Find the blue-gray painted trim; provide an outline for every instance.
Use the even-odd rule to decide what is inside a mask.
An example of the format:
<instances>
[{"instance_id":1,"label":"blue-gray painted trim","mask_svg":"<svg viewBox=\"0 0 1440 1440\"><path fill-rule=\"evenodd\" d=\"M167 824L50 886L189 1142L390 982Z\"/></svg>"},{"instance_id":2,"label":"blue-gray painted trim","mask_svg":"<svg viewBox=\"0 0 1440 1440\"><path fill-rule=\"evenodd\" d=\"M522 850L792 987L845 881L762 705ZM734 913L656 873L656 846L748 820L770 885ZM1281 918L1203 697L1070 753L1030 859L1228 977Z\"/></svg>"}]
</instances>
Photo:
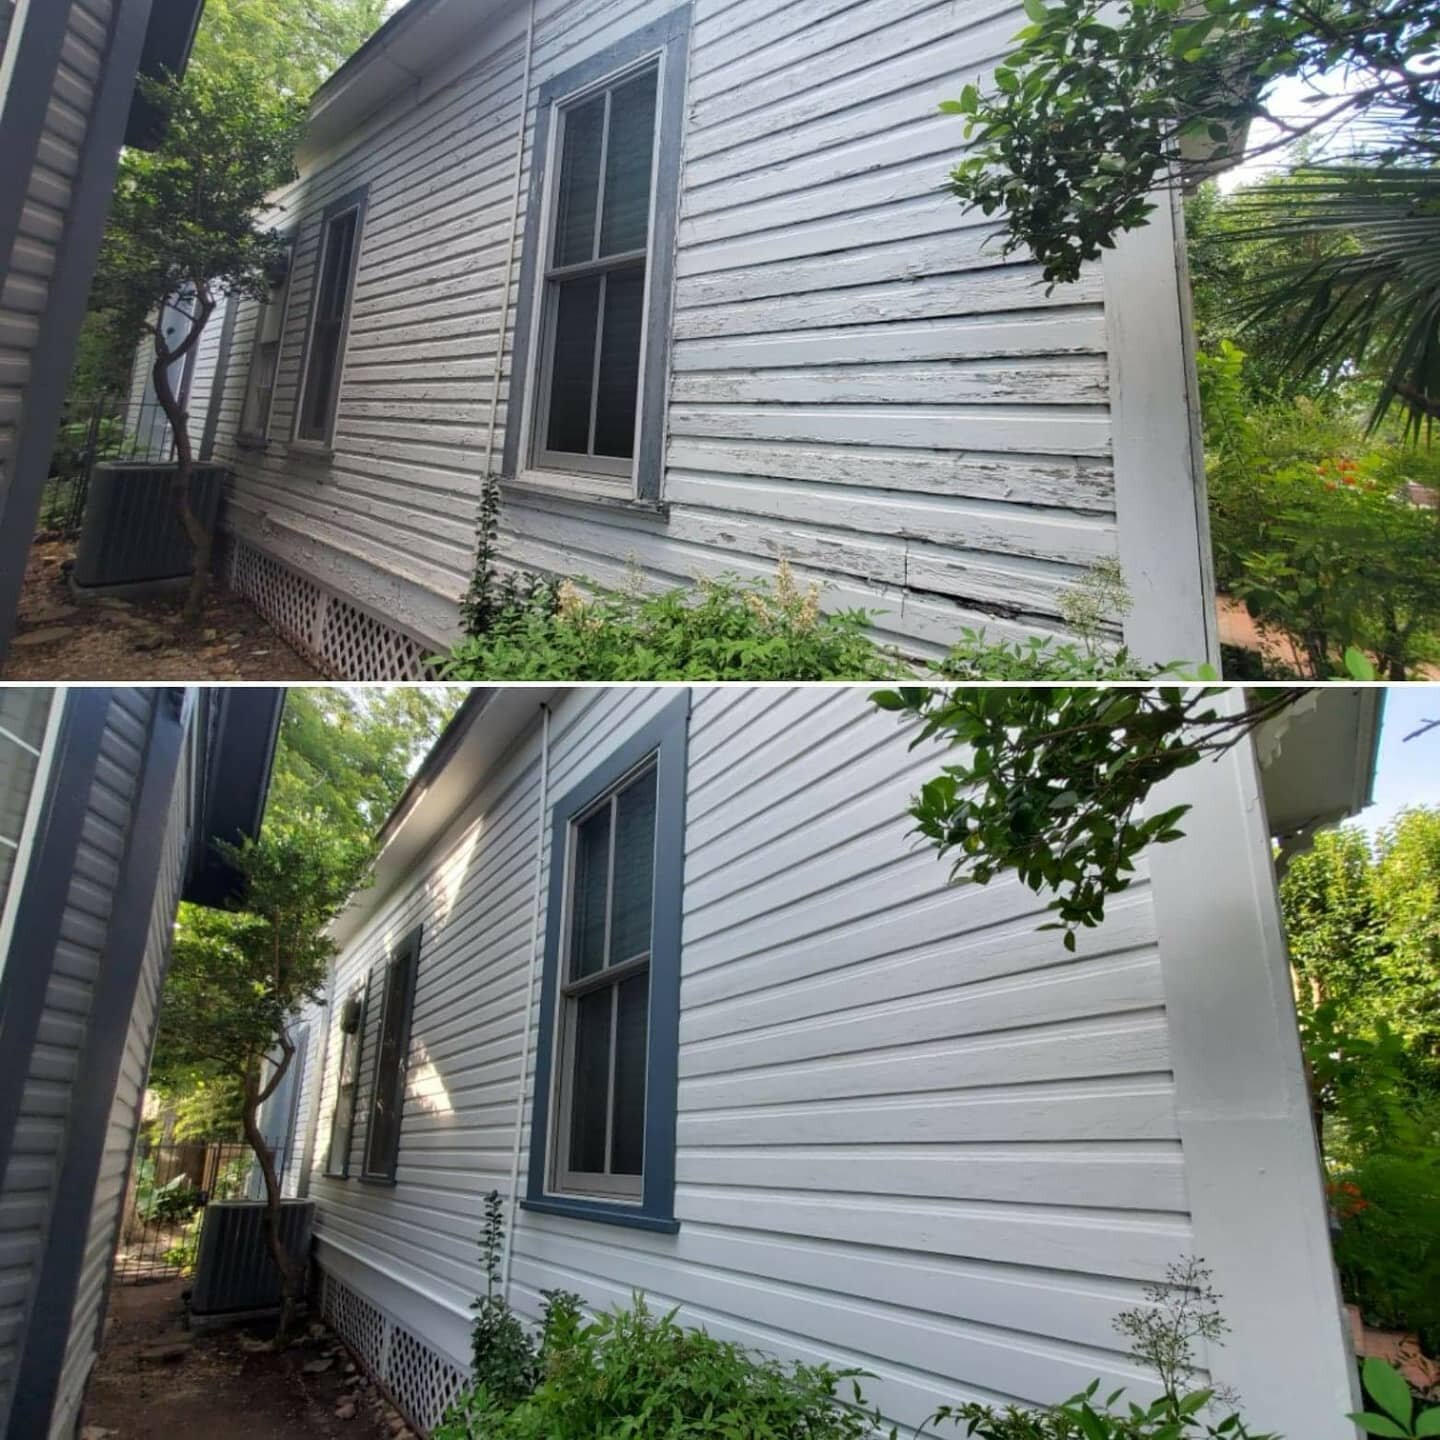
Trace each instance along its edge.
<instances>
[{"instance_id":1,"label":"blue-gray painted trim","mask_svg":"<svg viewBox=\"0 0 1440 1440\"><path fill-rule=\"evenodd\" d=\"M0 1182L8 1171L14 1137L59 938L113 694L110 686L58 692L55 703L64 705L31 858L24 872L13 877L19 889L11 961L0 970Z\"/></svg>"},{"instance_id":2,"label":"blue-gray painted trim","mask_svg":"<svg viewBox=\"0 0 1440 1440\"><path fill-rule=\"evenodd\" d=\"M327 206L321 216L315 261L309 291L303 344L289 439L290 450L326 456L331 455L337 419L354 302L355 288L367 212L369 186L367 182L351 190ZM350 263L344 311L336 360L334 387L325 439L321 441L299 437L299 431L312 344L316 304L323 277L321 271L330 224L338 216L352 209L356 211L356 228ZM291 253L291 275L298 257L298 237L301 227L297 224L295 231L296 240ZM274 397L272 393L271 411L273 417Z\"/></svg>"},{"instance_id":3,"label":"blue-gray painted trim","mask_svg":"<svg viewBox=\"0 0 1440 1440\"><path fill-rule=\"evenodd\" d=\"M501 475L512 480L521 472L523 397L532 380L531 339L541 266L538 241L545 227L544 204L551 120L555 103L656 50L664 49L663 90L657 114L659 141L651 248L647 261L649 303L646 315L645 365L640 394L641 431L636 446L635 486L637 499L654 503L660 500L663 479L676 224L678 214L691 7L688 2L546 82L539 91L526 215Z\"/></svg>"},{"instance_id":4,"label":"blue-gray painted trim","mask_svg":"<svg viewBox=\"0 0 1440 1440\"><path fill-rule=\"evenodd\" d=\"M121 144L152 0L127 0L118 6L87 132L71 205L22 402L7 488L0 495L0 663L6 657L76 344L85 313L103 231L115 186ZM15 194L15 182L0 169L0 283L3 287L14 237L5 238L4 227L17 222L23 193ZM0 168L19 163L18 152L33 151L27 128L12 129L9 93L1 122ZM55 65L34 69L28 52L19 65L9 91L43 90L42 114L48 103ZM32 4L27 11L25 34L37 21L47 25L69 8L54 4ZM9 43L19 43L13 31ZM28 189L29 163L24 184Z\"/></svg>"},{"instance_id":5,"label":"blue-gray painted trim","mask_svg":"<svg viewBox=\"0 0 1440 1440\"><path fill-rule=\"evenodd\" d=\"M666 703L656 716L616 747L553 806L549 890L539 1032L532 1116L528 1189L523 1208L654 1230L674 1231L674 1188L685 813L690 692L687 688ZM569 829L573 818L653 754L656 758L657 793L652 947L650 967L644 1165L640 1205L547 1193L554 1040L565 896Z\"/></svg>"},{"instance_id":6,"label":"blue-gray painted trim","mask_svg":"<svg viewBox=\"0 0 1440 1440\"><path fill-rule=\"evenodd\" d=\"M63 1158L35 1291L37 1299L24 1334L8 1431L16 1437L49 1435L71 1328L72 1316L88 1238L97 1182L150 928L153 907L163 865L167 821L184 744L182 692L168 686L156 693L143 769L111 917L95 983L82 1053L72 1088Z\"/></svg>"},{"instance_id":7,"label":"blue-gray painted trim","mask_svg":"<svg viewBox=\"0 0 1440 1440\"><path fill-rule=\"evenodd\" d=\"M397 1168L408 1068L408 1058L415 993L420 961L423 926L417 923L402 939L387 958L379 1026L377 1032L377 1052L366 1125L365 1147L360 1178L366 1182L393 1185ZM380 1090L380 1072L383 1050L385 1024L390 1005L397 998L402 1007L398 1043L398 1064L390 1098L395 1116L393 1147L381 1166L372 1166L371 1149L377 1105L382 1097ZM390 995L395 963L408 951L404 993L397 997Z\"/></svg>"}]
</instances>

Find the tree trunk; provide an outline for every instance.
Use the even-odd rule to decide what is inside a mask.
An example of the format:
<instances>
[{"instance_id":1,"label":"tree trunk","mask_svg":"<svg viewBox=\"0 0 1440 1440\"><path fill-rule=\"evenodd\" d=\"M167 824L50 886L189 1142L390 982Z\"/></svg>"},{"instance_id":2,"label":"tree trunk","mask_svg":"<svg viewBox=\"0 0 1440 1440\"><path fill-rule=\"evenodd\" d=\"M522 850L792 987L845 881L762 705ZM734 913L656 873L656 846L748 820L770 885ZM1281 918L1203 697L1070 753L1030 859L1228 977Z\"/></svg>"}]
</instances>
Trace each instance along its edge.
<instances>
[{"instance_id":1,"label":"tree trunk","mask_svg":"<svg viewBox=\"0 0 1440 1440\"><path fill-rule=\"evenodd\" d=\"M196 296L197 309L189 331L180 345L171 350L162 332L166 308L163 304L155 322L156 356L152 374L155 393L171 427L175 445L177 468L171 484L172 498L182 527L193 549L193 571L182 618L184 622L193 623L200 618L209 577L213 540L211 533L201 522L190 503L190 483L193 470L193 452L188 431L188 416L171 384L169 371L174 362L194 349L215 305L208 292L201 289Z\"/></svg>"},{"instance_id":2,"label":"tree trunk","mask_svg":"<svg viewBox=\"0 0 1440 1440\"><path fill-rule=\"evenodd\" d=\"M302 1269L293 1264L284 1247L281 1231L281 1189L273 1156L258 1125L258 1112L261 1105L275 1090L288 1069L294 1054L294 1047L287 1034L281 1041L282 1056L268 1082L262 1088L260 1082L260 1065L257 1060L245 1077L242 1123L246 1139L254 1152L261 1170L266 1192L265 1232L269 1251L281 1279L281 1309L274 1342L276 1349L284 1347L294 1317L302 1276Z\"/></svg>"}]
</instances>

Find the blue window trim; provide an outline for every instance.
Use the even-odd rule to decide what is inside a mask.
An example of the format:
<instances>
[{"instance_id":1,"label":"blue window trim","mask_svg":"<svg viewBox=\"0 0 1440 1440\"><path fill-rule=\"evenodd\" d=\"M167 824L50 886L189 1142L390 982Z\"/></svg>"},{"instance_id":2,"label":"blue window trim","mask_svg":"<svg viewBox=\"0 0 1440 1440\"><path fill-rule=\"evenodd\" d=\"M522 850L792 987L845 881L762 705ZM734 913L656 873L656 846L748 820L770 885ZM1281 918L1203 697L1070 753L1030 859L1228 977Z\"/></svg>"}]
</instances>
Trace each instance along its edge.
<instances>
[{"instance_id":1,"label":"blue window trim","mask_svg":"<svg viewBox=\"0 0 1440 1440\"><path fill-rule=\"evenodd\" d=\"M387 956L369 1106L367 1110L365 1142L359 1179L367 1183L393 1185L395 1181L408 1068L408 1057L413 1006L421 952L422 926L416 924ZM398 1039L399 1056L391 1099L394 1107L395 1120L393 1145L388 1155L377 1157L372 1154L377 1105L383 1097L380 1090L385 1024L392 1002L401 1006ZM408 950L409 955L402 994L392 994L395 966ZM377 1159L383 1162L379 1166L372 1163Z\"/></svg>"},{"instance_id":2,"label":"blue window trim","mask_svg":"<svg viewBox=\"0 0 1440 1440\"><path fill-rule=\"evenodd\" d=\"M668 702L658 714L614 750L553 806L550 877L527 1194L523 1209L667 1233L679 1230L673 1213L678 1069L679 998L686 776L690 695L687 689ZM551 1192L547 1188L550 1160L549 1131L553 1104L555 1027L570 825L575 817L651 756L655 756L657 781L656 846L648 1034L644 1159L641 1203L637 1204Z\"/></svg>"}]
</instances>

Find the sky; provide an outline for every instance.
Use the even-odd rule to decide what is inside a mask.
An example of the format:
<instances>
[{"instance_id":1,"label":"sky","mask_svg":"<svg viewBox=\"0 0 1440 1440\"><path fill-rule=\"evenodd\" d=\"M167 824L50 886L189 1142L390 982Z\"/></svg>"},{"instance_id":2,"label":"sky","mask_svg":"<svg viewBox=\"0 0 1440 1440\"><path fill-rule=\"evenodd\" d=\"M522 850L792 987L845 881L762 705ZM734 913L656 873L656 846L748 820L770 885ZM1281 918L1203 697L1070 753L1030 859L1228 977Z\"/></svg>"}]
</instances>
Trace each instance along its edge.
<instances>
[{"instance_id":1,"label":"sky","mask_svg":"<svg viewBox=\"0 0 1440 1440\"><path fill-rule=\"evenodd\" d=\"M1440 805L1440 729L1406 742L1403 737L1417 729L1423 720L1440 718L1440 685L1400 685L1387 688L1378 759L1373 803L1361 812L1357 822L1372 835L1406 805Z\"/></svg>"}]
</instances>

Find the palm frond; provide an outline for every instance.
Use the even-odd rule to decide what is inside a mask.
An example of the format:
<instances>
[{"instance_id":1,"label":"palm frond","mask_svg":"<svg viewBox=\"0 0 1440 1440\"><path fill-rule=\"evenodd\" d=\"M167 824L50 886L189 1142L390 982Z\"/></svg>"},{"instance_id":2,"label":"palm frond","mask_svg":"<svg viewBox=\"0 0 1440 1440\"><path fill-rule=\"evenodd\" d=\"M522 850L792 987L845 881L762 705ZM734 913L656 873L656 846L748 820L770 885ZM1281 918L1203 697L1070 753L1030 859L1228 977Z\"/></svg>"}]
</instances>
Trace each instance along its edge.
<instances>
[{"instance_id":1,"label":"palm frond","mask_svg":"<svg viewBox=\"0 0 1440 1440\"><path fill-rule=\"evenodd\" d=\"M1369 424L1373 430L1397 406L1405 413L1407 432L1418 438L1440 415L1440 168L1309 166L1246 197L1246 208L1256 217L1255 229L1238 232L1234 238L1285 240L1321 253L1300 256L1243 306L1241 321L1251 323L1283 316L1292 333L1286 361L1298 376L1376 368L1382 384Z\"/></svg>"}]
</instances>

